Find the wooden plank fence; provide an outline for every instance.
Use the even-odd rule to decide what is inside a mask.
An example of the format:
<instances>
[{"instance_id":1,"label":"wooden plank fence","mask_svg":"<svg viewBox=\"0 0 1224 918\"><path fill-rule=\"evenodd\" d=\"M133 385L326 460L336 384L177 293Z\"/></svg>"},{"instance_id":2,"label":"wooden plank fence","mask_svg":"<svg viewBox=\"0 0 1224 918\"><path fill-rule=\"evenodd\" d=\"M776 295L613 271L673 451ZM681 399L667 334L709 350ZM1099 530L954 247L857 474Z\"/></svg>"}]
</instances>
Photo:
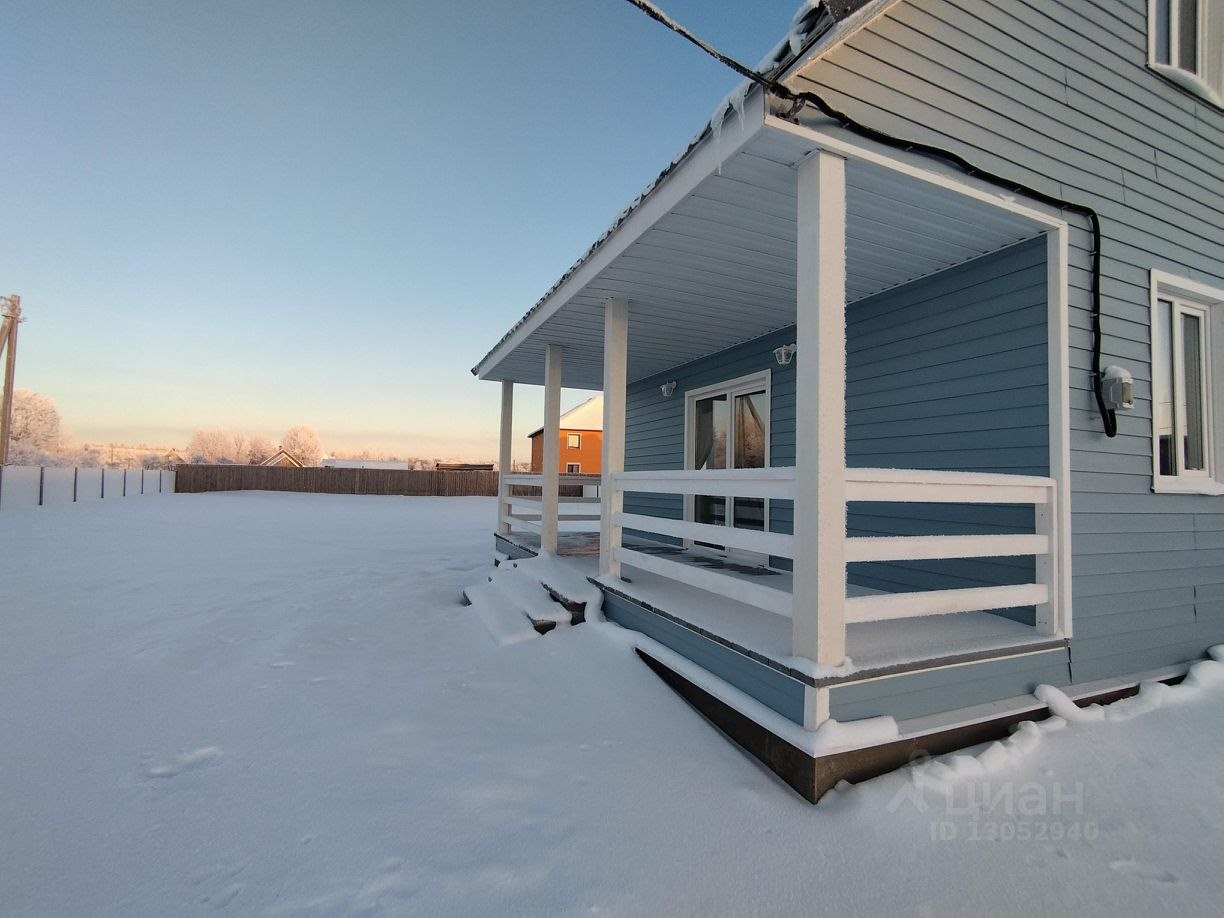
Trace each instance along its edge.
<instances>
[{"instance_id":1,"label":"wooden plank fence","mask_svg":"<svg viewBox=\"0 0 1224 918\"><path fill-rule=\"evenodd\" d=\"M304 468L227 465L190 465L176 466L175 492L180 493L195 493L217 491L254 490L377 495L440 496L497 496L498 475L497 471L444 471L310 467Z\"/></svg>"}]
</instances>

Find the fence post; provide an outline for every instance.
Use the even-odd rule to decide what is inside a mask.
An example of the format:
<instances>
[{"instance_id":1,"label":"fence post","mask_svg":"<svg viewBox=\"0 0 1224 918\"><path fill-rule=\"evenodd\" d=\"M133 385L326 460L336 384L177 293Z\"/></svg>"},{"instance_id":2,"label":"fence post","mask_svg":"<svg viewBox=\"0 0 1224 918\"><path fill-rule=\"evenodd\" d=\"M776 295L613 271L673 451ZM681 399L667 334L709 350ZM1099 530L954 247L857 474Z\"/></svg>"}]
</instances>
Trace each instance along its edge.
<instances>
[{"instance_id":1,"label":"fence post","mask_svg":"<svg viewBox=\"0 0 1224 918\"><path fill-rule=\"evenodd\" d=\"M78 489L79 467L74 467L73 490L73 501L74 503L78 501Z\"/></svg>"},{"instance_id":2,"label":"fence post","mask_svg":"<svg viewBox=\"0 0 1224 918\"><path fill-rule=\"evenodd\" d=\"M39 507L43 506L44 500L45 467L40 465L38 505Z\"/></svg>"}]
</instances>

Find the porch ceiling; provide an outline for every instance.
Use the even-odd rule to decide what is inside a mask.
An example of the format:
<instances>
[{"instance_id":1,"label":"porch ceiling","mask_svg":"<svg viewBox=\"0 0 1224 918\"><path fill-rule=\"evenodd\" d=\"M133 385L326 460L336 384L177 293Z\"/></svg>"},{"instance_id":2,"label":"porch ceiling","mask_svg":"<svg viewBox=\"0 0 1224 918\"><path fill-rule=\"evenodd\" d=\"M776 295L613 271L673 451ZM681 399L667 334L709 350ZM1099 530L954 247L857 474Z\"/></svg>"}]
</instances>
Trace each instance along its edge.
<instances>
[{"instance_id":1,"label":"porch ceiling","mask_svg":"<svg viewBox=\"0 0 1224 918\"><path fill-rule=\"evenodd\" d=\"M796 322L796 164L814 150L814 141L764 125L733 155L645 229L619 254L564 301L540 304L552 314L514 346L481 367L481 378L543 385L544 347L550 343L564 346L564 387L602 389L603 302L611 296L630 299L628 378L636 381ZM1029 219L864 160L847 161L847 298L850 303L1032 237L1042 229Z\"/></svg>"}]
</instances>

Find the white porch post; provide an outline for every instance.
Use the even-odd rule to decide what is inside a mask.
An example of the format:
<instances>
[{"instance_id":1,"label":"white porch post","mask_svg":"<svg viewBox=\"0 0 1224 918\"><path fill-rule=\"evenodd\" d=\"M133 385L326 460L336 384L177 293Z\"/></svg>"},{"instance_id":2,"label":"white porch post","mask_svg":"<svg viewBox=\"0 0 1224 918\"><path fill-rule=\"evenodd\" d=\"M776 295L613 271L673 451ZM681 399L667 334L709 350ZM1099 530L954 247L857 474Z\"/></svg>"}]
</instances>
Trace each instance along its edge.
<instances>
[{"instance_id":1,"label":"white porch post","mask_svg":"<svg viewBox=\"0 0 1224 918\"><path fill-rule=\"evenodd\" d=\"M505 520L511 512L509 501L509 486L505 482L505 477L512 472L513 381L503 380L501 384L501 407L499 453L499 478L497 512L497 532L501 534L510 534L510 524Z\"/></svg>"},{"instance_id":2,"label":"white porch post","mask_svg":"<svg viewBox=\"0 0 1224 918\"><path fill-rule=\"evenodd\" d=\"M623 496L613 481L613 475L624 470L627 372L628 300L612 298L605 302L603 403L604 407L601 466L600 557L599 571L600 576L620 577L620 563L614 554L621 544L621 527L613 522L614 515L623 510Z\"/></svg>"},{"instance_id":3,"label":"white porch post","mask_svg":"<svg viewBox=\"0 0 1224 918\"><path fill-rule=\"evenodd\" d=\"M559 484L559 438L560 406L563 350L559 345L549 344L545 348L545 388L542 475L542 502L540 540L541 550L556 553L558 544Z\"/></svg>"},{"instance_id":4,"label":"white porch post","mask_svg":"<svg viewBox=\"0 0 1224 918\"><path fill-rule=\"evenodd\" d=\"M794 529L796 560L793 581L793 653L821 664L837 666L845 659L846 533L845 441L846 345L845 312L845 160L821 150L798 167L797 320L797 411ZM814 690L805 711L805 726L813 728L828 717L827 690Z\"/></svg>"}]
</instances>

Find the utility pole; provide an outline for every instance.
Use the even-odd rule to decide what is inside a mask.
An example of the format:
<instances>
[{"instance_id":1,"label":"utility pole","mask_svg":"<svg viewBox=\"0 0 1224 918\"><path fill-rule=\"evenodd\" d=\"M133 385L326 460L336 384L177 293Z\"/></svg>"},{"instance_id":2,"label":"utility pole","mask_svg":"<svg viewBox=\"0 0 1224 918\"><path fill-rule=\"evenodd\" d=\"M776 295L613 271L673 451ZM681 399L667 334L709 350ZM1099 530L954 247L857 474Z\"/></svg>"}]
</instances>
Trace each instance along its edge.
<instances>
[{"instance_id":1,"label":"utility pole","mask_svg":"<svg viewBox=\"0 0 1224 918\"><path fill-rule=\"evenodd\" d=\"M7 464L11 430L17 336L18 325L23 320L21 316L20 296L13 294L7 297L0 297L0 354L5 355L4 385L3 394L0 398L0 466Z\"/></svg>"}]
</instances>

